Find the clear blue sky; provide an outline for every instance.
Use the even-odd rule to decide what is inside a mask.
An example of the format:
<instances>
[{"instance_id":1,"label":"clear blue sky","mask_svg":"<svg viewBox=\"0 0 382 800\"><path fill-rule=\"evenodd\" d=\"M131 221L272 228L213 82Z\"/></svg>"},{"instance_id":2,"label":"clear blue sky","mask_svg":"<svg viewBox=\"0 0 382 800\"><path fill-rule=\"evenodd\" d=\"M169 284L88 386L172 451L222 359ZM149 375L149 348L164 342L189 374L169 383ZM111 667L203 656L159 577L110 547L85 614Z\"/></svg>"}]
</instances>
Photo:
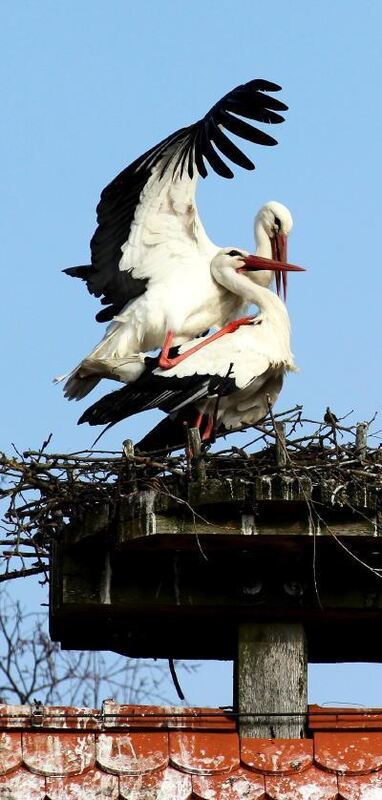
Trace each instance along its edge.
<instances>
[{"instance_id":1,"label":"clear blue sky","mask_svg":"<svg viewBox=\"0 0 382 800\"><path fill-rule=\"evenodd\" d=\"M93 431L75 426L83 404L69 404L51 378L73 366L101 336L102 327L93 320L99 304L80 284L61 274L62 267L88 262L99 191L121 168L173 130L196 120L231 87L256 77L265 77L283 85L282 99L291 107L285 124L275 129L280 146L264 150L248 144L247 153L256 157L256 173L237 172L233 182L211 177L200 184L199 205L208 233L216 243L252 248L252 220L255 212L266 199L279 199L291 208L296 223L290 243L290 260L310 268L306 275L292 276L289 307L292 320L294 350L301 372L288 378L278 409L302 402L309 417L321 416L328 403L338 414L354 409L354 419L368 418L381 407L380 320L382 272L380 251L381 119L380 101L382 4L377 0L323 0L319 3L246 0L181 3L170 0L134 4L120 0L4 0L0 9L2 126L0 130L2 202L0 219L2 254L2 449L8 449L12 440L22 449L38 446L51 431L55 450L76 450L90 445ZM310 694L314 701L346 700L381 705L381 668L337 667L329 681L329 668L314 668ZM205 688L191 699L195 702L229 702L223 668L221 683L211 671L205 671ZM141 421L131 421L109 433L103 444L116 449L127 436L135 438L152 424L153 416ZM218 683L219 695L212 695L212 685Z\"/></svg>"}]
</instances>

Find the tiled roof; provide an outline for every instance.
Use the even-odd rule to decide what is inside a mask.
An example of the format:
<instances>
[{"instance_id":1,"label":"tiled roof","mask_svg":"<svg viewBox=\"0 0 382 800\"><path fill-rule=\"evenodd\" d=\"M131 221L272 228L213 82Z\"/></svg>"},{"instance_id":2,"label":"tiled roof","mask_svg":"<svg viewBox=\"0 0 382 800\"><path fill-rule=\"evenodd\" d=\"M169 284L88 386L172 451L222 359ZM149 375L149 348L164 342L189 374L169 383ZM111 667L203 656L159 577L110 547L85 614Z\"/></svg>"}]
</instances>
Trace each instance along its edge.
<instances>
[{"instance_id":1,"label":"tiled roof","mask_svg":"<svg viewBox=\"0 0 382 800\"><path fill-rule=\"evenodd\" d=\"M106 701L101 712L86 709L49 707L42 710L24 706L0 706L0 800L340 800L382 800L382 710L363 711L311 708L309 723L310 738L299 740L239 739L235 718L218 710L122 706Z\"/></svg>"}]
</instances>

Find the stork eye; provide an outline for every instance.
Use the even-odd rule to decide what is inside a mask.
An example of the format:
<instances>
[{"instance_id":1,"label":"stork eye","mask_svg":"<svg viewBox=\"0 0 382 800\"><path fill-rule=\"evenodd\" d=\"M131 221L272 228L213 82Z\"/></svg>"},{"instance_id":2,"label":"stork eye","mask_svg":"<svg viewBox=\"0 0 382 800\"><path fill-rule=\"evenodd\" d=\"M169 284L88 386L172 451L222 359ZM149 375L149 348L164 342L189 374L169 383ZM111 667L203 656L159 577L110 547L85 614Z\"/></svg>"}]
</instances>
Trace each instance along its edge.
<instances>
[{"instance_id":1,"label":"stork eye","mask_svg":"<svg viewBox=\"0 0 382 800\"><path fill-rule=\"evenodd\" d=\"M279 232L281 228L281 222L280 220L276 215L274 219L275 224L278 229Z\"/></svg>"},{"instance_id":2,"label":"stork eye","mask_svg":"<svg viewBox=\"0 0 382 800\"><path fill-rule=\"evenodd\" d=\"M236 250L232 250L228 252L228 255L233 257L237 256L241 256L243 255L240 251Z\"/></svg>"}]
</instances>

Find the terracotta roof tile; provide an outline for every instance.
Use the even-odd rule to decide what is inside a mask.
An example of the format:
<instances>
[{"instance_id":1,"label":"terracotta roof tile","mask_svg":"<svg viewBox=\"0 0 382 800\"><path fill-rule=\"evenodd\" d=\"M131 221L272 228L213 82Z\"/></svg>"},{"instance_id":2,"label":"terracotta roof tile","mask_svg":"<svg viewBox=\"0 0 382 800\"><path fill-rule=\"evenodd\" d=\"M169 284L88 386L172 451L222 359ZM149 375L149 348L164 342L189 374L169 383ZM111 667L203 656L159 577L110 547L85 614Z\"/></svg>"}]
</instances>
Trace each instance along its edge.
<instances>
[{"instance_id":1,"label":"terracotta roof tile","mask_svg":"<svg viewBox=\"0 0 382 800\"><path fill-rule=\"evenodd\" d=\"M8 705L0 704L0 724L1 730L8 728L16 728L24 726L22 725L30 726L32 708L28 705Z\"/></svg>"},{"instance_id":2,"label":"terracotta roof tile","mask_svg":"<svg viewBox=\"0 0 382 800\"><path fill-rule=\"evenodd\" d=\"M346 729L359 730L365 729L369 730L376 729L382 731L382 709L347 709L325 708L312 704L309 708L309 728L311 731L320 730L348 730Z\"/></svg>"},{"instance_id":3,"label":"terracotta roof tile","mask_svg":"<svg viewBox=\"0 0 382 800\"><path fill-rule=\"evenodd\" d=\"M265 777L266 794L273 800L337 800L338 791L337 776L313 767L305 771L287 776L273 776Z\"/></svg>"},{"instance_id":4,"label":"terracotta roof tile","mask_svg":"<svg viewBox=\"0 0 382 800\"><path fill-rule=\"evenodd\" d=\"M96 748L98 765L104 770L111 773L137 775L165 768L169 759L168 733L156 732L134 733L130 734L124 733L110 733L98 734Z\"/></svg>"},{"instance_id":5,"label":"terracotta roof tile","mask_svg":"<svg viewBox=\"0 0 382 800\"><path fill-rule=\"evenodd\" d=\"M22 764L21 738L19 733L9 733L4 731L0 733L0 775L1 775Z\"/></svg>"},{"instance_id":6,"label":"terracotta roof tile","mask_svg":"<svg viewBox=\"0 0 382 800\"><path fill-rule=\"evenodd\" d=\"M28 705L8 705L0 704L0 730L9 729L25 729L38 728L43 722L44 728L70 729L79 730L96 729L100 728L100 711L86 708L61 707L55 706L45 707L41 710L35 707Z\"/></svg>"},{"instance_id":7,"label":"terracotta roof tile","mask_svg":"<svg viewBox=\"0 0 382 800\"><path fill-rule=\"evenodd\" d=\"M120 796L119 791L119 782L117 777L95 769L76 776L56 778L48 778L46 781L46 797L50 800L119 800ZM44 794L37 800L45 800Z\"/></svg>"},{"instance_id":8,"label":"terracotta roof tile","mask_svg":"<svg viewBox=\"0 0 382 800\"><path fill-rule=\"evenodd\" d=\"M193 794L199 800L263 800L265 791L265 783L264 776L248 772L241 768L239 768L229 775L207 776L209 777L196 776L192 778Z\"/></svg>"},{"instance_id":9,"label":"terracotta roof tile","mask_svg":"<svg viewBox=\"0 0 382 800\"><path fill-rule=\"evenodd\" d=\"M339 776L338 781L339 794L342 800L381 800L382 796L382 773L374 773L368 775L348 777L349 776Z\"/></svg>"},{"instance_id":10,"label":"terracotta roof tile","mask_svg":"<svg viewBox=\"0 0 382 800\"><path fill-rule=\"evenodd\" d=\"M59 733L43 732L45 731L22 732L22 752L24 764L31 772L48 776L60 776L80 774L95 764L95 747L94 734L79 734L63 732Z\"/></svg>"},{"instance_id":11,"label":"terracotta roof tile","mask_svg":"<svg viewBox=\"0 0 382 800\"><path fill-rule=\"evenodd\" d=\"M349 732L333 733L316 733L314 737L314 755L315 763L325 769L349 775L358 775L367 774L382 768L382 734L373 732L367 734L363 732L356 735Z\"/></svg>"},{"instance_id":12,"label":"terracotta roof tile","mask_svg":"<svg viewBox=\"0 0 382 800\"><path fill-rule=\"evenodd\" d=\"M313 744L312 740L275 740L253 739L242 739L240 745L241 763L251 769L270 774L294 774L298 771L305 769L312 765L313 761Z\"/></svg>"},{"instance_id":13,"label":"terracotta roof tile","mask_svg":"<svg viewBox=\"0 0 382 800\"><path fill-rule=\"evenodd\" d=\"M192 789L191 776L182 773L170 767L165 770L156 772L133 778L124 776L120 778L120 796L121 800L189 800L192 796Z\"/></svg>"},{"instance_id":14,"label":"terracotta roof tile","mask_svg":"<svg viewBox=\"0 0 382 800\"><path fill-rule=\"evenodd\" d=\"M170 732L169 736L170 746L170 761L173 766L187 773L203 775L229 771L239 766L239 740L236 733L204 733L198 732L194 733L186 732L176 733Z\"/></svg>"},{"instance_id":15,"label":"terracotta roof tile","mask_svg":"<svg viewBox=\"0 0 382 800\"><path fill-rule=\"evenodd\" d=\"M119 726L131 729L162 728L169 730L178 729L213 730L217 728L219 731L226 730L236 731L236 721L232 715L222 713L219 709L203 708L182 708L178 706L168 706L164 707L120 705L112 701L106 701L103 705L102 715L103 713L104 728Z\"/></svg>"},{"instance_id":16,"label":"terracotta roof tile","mask_svg":"<svg viewBox=\"0 0 382 800\"><path fill-rule=\"evenodd\" d=\"M0 777L0 797L5 800L44 800L45 796L45 778L35 775L23 768L20 768Z\"/></svg>"},{"instance_id":17,"label":"terracotta roof tile","mask_svg":"<svg viewBox=\"0 0 382 800\"><path fill-rule=\"evenodd\" d=\"M239 739L234 716L215 710L119 706L108 701L102 711L62 708L0 707L0 798L6 800L382 800L382 714L378 709L365 712L315 709L310 722L311 738L300 740Z\"/></svg>"}]
</instances>

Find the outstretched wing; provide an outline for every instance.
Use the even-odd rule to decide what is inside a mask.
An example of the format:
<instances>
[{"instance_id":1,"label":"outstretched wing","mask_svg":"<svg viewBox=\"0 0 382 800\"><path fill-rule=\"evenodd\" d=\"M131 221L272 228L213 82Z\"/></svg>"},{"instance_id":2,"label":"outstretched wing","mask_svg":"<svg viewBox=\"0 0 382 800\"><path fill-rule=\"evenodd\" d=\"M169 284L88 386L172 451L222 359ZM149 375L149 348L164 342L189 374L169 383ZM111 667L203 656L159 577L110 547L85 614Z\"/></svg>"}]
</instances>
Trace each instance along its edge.
<instances>
[{"instance_id":1,"label":"outstretched wing","mask_svg":"<svg viewBox=\"0 0 382 800\"><path fill-rule=\"evenodd\" d=\"M91 266L70 267L63 272L84 280L90 293L101 298L102 305L107 306L97 314L98 321L107 321L120 312L129 301L143 293L148 283L163 267L172 268L168 263L172 254L177 257L181 246L182 253L198 248L210 254L211 245L198 217L195 201L196 175L207 176L206 161L215 172L225 178L233 178L233 172L221 156L246 169L254 169L254 164L227 135L226 131L256 144L275 145L277 140L240 118L245 118L271 124L282 122L284 118L278 113L287 109L286 105L267 92L278 92L281 87L268 81L258 79L236 87L215 104L201 120L172 134L141 156L117 176L103 191L97 209L98 226L91 241ZM153 255L153 245L157 246Z\"/></svg>"}]
</instances>

